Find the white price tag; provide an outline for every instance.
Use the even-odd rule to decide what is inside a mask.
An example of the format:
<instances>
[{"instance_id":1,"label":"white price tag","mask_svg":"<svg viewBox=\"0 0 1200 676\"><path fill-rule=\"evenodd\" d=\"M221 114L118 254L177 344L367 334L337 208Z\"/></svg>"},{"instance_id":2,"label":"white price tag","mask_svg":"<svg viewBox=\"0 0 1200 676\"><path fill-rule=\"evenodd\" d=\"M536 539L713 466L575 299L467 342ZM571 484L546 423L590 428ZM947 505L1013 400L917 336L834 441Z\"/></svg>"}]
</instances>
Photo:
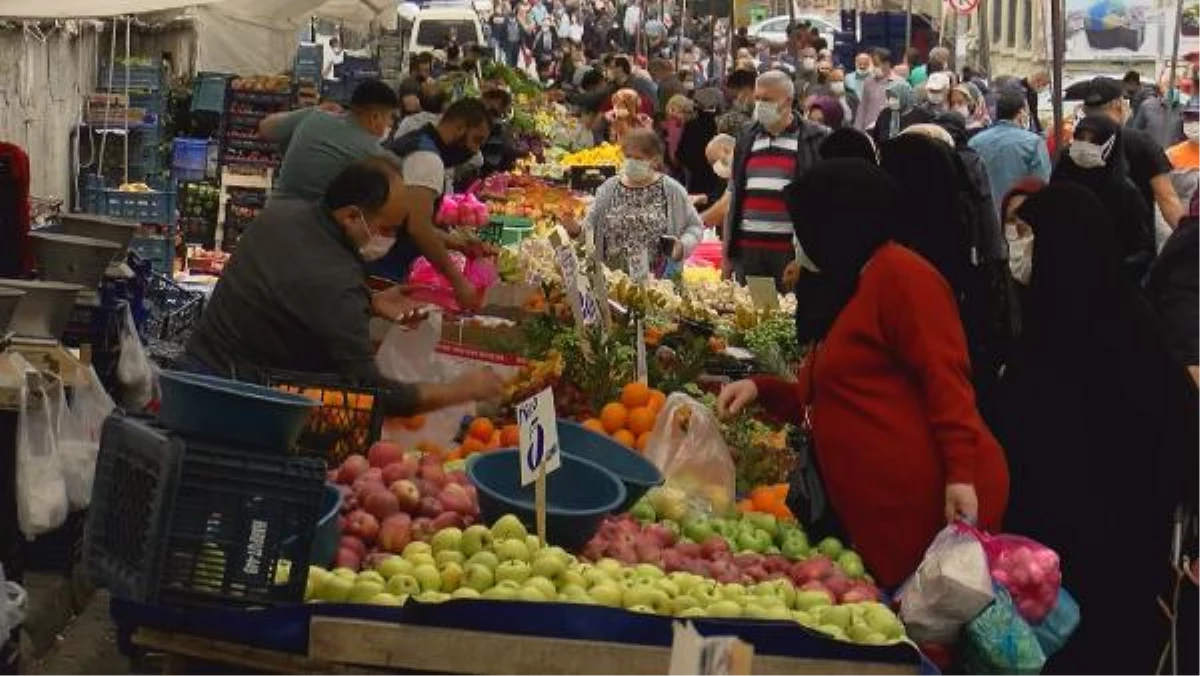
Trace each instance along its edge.
<instances>
[{"instance_id":1,"label":"white price tag","mask_svg":"<svg viewBox=\"0 0 1200 676\"><path fill-rule=\"evenodd\" d=\"M645 338L645 332L643 322L638 320L636 326L637 326L636 347L636 361L637 377L638 381L644 384L648 384L648 376L647 353Z\"/></svg>"},{"instance_id":2,"label":"white price tag","mask_svg":"<svg viewBox=\"0 0 1200 676\"><path fill-rule=\"evenodd\" d=\"M650 273L649 264L649 256L647 250L643 249L629 257L629 272L630 276L634 282L641 284L647 281Z\"/></svg>"},{"instance_id":3,"label":"white price tag","mask_svg":"<svg viewBox=\"0 0 1200 676\"><path fill-rule=\"evenodd\" d=\"M537 394L519 403L516 411L519 430L521 485L527 485L535 481L544 463L546 475L557 469L561 464L555 411L552 390L547 388Z\"/></svg>"},{"instance_id":4,"label":"white price tag","mask_svg":"<svg viewBox=\"0 0 1200 676\"><path fill-rule=\"evenodd\" d=\"M579 327L591 326L601 321L601 310L591 292L586 279L579 274L579 267L578 260L573 250L567 245L556 250L556 257L564 283L564 290Z\"/></svg>"},{"instance_id":5,"label":"white price tag","mask_svg":"<svg viewBox=\"0 0 1200 676\"><path fill-rule=\"evenodd\" d=\"M775 310L779 308L779 302L777 288L774 278L766 277L751 277L746 277L746 283L754 305L760 310Z\"/></svg>"}]
</instances>

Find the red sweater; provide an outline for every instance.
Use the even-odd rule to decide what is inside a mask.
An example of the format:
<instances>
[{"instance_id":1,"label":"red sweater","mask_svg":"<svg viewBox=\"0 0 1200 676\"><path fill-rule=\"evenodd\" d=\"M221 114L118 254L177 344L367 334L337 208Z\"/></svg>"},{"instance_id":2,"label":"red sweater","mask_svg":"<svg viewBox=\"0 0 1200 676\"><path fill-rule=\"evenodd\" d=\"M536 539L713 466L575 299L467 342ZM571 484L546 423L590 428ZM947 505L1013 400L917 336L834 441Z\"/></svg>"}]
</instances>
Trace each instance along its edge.
<instances>
[{"instance_id":1,"label":"red sweater","mask_svg":"<svg viewBox=\"0 0 1200 676\"><path fill-rule=\"evenodd\" d=\"M1008 495L1008 471L1003 451L978 414L970 381L967 349L955 302L948 284L928 262L899 244L886 244L875 254L862 273L857 292L838 317L817 351L811 381L815 387L811 416L818 460L830 501L871 573L885 587L897 586L916 570L928 545L944 524L945 484L973 483L979 499L979 524L991 532L999 528ZM760 401L771 413L798 422L811 383L807 364L794 384L771 378L756 379Z\"/></svg>"}]
</instances>

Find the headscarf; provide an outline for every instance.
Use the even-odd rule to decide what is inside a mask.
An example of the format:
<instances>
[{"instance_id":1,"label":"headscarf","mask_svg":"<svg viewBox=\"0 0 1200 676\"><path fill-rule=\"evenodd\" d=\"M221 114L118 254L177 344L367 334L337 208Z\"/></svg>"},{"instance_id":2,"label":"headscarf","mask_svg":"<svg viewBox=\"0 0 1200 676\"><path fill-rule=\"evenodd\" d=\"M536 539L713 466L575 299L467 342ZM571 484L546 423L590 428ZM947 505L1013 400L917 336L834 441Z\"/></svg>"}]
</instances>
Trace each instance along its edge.
<instances>
[{"instance_id":1,"label":"headscarf","mask_svg":"<svg viewBox=\"0 0 1200 676\"><path fill-rule=\"evenodd\" d=\"M982 90L973 82L966 82L958 86L959 88L965 90L971 101L971 117L967 122L968 128L973 129L990 126L991 120L984 96Z\"/></svg>"},{"instance_id":2,"label":"headscarf","mask_svg":"<svg viewBox=\"0 0 1200 676\"><path fill-rule=\"evenodd\" d=\"M902 79L892 81L885 89L885 97L898 99L900 106L898 110L891 110L889 116L890 126L888 138L894 137L900 133L902 116L912 110L915 105L916 95L911 85Z\"/></svg>"},{"instance_id":3,"label":"headscarf","mask_svg":"<svg viewBox=\"0 0 1200 676\"><path fill-rule=\"evenodd\" d=\"M821 159L849 158L860 159L877 166L879 161L877 148L869 135L852 127L842 127L831 132L821 143L818 150Z\"/></svg>"},{"instance_id":4,"label":"headscarf","mask_svg":"<svg viewBox=\"0 0 1200 676\"><path fill-rule=\"evenodd\" d=\"M939 125L931 123L913 124L901 131L901 135L919 135L934 141L944 143L947 147L951 148L955 147L954 139L948 131Z\"/></svg>"},{"instance_id":5,"label":"headscarf","mask_svg":"<svg viewBox=\"0 0 1200 676\"><path fill-rule=\"evenodd\" d=\"M807 110L814 108L821 110L823 117L823 124L831 129L838 129L842 127L844 119L844 113L840 102L835 98L828 96L815 96L810 99L807 105Z\"/></svg>"},{"instance_id":6,"label":"headscarf","mask_svg":"<svg viewBox=\"0 0 1200 676\"><path fill-rule=\"evenodd\" d=\"M880 246L889 240L887 224L895 215L897 192L895 184L881 169L860 159L837 158L819 162L798 181L785 188L784 196L792 219L796 224L796 235L805 256L818 268L818 272L802 270L795 289L797 301L796 323L798 339L802 345L823 338L856 291L861 270Z\"/></svg>"},{"instance_id":7,"label":"headscarf","mask_svg":"<svg viewBox=\"0 0 1200 676\"><path fill-rule=\"evenodd\" d=\"M612 107L605 115L610 126L609 131L611 142L619 144L629 130L635 128L648 128L652 126L652 121L645 115L640 113L641 100L640 96L635 90L628 88L622 88L613 93L611 97Z\"/></svg>"}]
</instances>

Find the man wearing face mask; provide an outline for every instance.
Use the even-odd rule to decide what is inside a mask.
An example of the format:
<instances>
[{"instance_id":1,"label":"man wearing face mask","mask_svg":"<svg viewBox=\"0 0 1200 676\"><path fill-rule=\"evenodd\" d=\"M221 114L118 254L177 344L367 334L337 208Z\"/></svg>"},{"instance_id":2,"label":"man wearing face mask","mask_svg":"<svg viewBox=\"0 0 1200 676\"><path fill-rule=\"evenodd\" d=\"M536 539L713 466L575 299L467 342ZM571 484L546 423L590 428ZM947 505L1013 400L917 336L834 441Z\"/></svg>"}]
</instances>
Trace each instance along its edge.
<instances>
[{"instance_id":1,"label":"man wearing face mask","mask_svg":"<svg viewBox=\"0 0 1200 676\"><path fill-rule=\"evenodd\" d=\"M357 86L352 95L348 114L339 114L314 107L271 115L260 121L259 132L262 137L281 146L285 151L274 193L272 198L296 198L312 201L320 200L332 178L351 162L368 157L387 155L379 141L391 128L399 103L396 93L386 84L377 80L368 80Z\"/></svg>"},{"instance_id":2,"label":"man wearing face mask","mask_svg":"<svg viewBox=\"0 0 1200 676\"><path fill-rule=\"evenodd\" d=\"M189 341L183 366L188 370L241 380L262 381L269 371L291 371L337 375L357 385L381 388L384 414L405 416L471 401L499 396L502 383L490 370L472 371L447 384L393 382L378 371L368 326L372 314L396 321L418 320L421 315L386 292L372 296L366 284L365 261L384 253L395 237L395 224L405 221L404 183L393 164L382 157L352 162L333 178L319 203L289 198L272 200L241 239Z\"/></svg>"},{"instance_id":3,"label":"man wearing face mask","mask_svg":"<svg viewBox=\"0 0 1200 676\"><path fill-rule=\"evenodd\" d=\"M858 99L862 98L864 84L872 75L872 60L870 54L863 52L856 55L855 60L855 70L846 77L846 86Z\"/></svg>"},{"instance_id":4,"label":"man wearing face mask","mask_svg":"<svg viewBox=\"0 0 1200 676\"><path fill-rule=\"evenodd\" d=\"M824 74L821 84L819 84L810 91L810 96L826 96L836 99L842 108L844 124L850 125L852 121L859 102L857 96L846 87L844 70L838 68L831 68ZM829 62L820 62L824 64Z\"/></svg>"},{"instance_id":5,"label":"man wearing face mask","mask_svg":"<svg viewBox=\"0 0 1200 676\"><path fill-rule=\"evenodd\" d=\"M1182 112L1182 124L1184 140L1168 149L1167 154L1172 166L1177 172L1194 171L1200 169L1200 98L1194 95Z\"/></svg>"},{"instance_id":6,"label":"man wearing face mask","mask_svg":"<svg viewBox=\"0 0 1200 676\"><path fill-rule=\"evenodd\" d=\"M723 275L744 281L749 275L774 278L782 292L785 268L795 259L794 228L783 199L782 188L799 178L819 160L819 145L827 133L820 127L806 122L795 108L795 85L786 74L770 70L758 78L755 89L754 125L739 138L733 157L730 184L730 207L724 230Z\"/></svg>"},{"instance_id":7,"label":"man wearing face mask","mask_svg":"<svg viewBox=\"0 0 1200 676\"><path fill-rule=\"evenodd\" d=\"M996 103L997 121L994 125L971 138L967 145L977 152L986 167L993 203L999 205L1020 180L1027 177L1033 177L1045 182L1049 180L1051 172L1050 158L1042 138L1027 129L1028 107L1022 93L1010 90L1001 93Z\"/></svg>"},{"instance_id":8,"label":"man wearing face mask","mask_svg":"<svg viewBox=\"0 0 1200 676\"><path fill-rule=\"evenodd\" d=\"M871 77L864 82L858 113L855 120L855 128L864 131L871 128L875 123L880 114L887 106L887 88L892 79L892 60L889 50L881 48L874 50L872 57L873 68Z\"/></svg>"},{"instance_id":9,"label":"man wearing face mask","mask_svg":"<svg viewBox=\"0 0 1200 676\"><path fill-rule=\"evenodd\" d=\"M754 92L757 76L754 71L739 68L730 73L726 82L726 87L732 98L727 112L719 116L717 120L717 132L738 137L751 126L754 103Z\"/></svg>"}]
</instances>

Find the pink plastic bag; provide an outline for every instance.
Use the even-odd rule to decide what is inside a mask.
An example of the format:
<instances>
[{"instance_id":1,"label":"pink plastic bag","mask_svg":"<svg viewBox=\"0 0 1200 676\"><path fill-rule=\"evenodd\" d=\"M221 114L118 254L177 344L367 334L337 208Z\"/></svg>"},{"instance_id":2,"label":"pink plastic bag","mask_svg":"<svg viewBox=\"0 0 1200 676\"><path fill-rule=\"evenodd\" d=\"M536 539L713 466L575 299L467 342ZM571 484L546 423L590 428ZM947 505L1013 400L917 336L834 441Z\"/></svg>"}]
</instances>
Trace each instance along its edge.
<instances>
[{"instance_id":1,"label":"pink plastic bag","mask_svg":"<svg viewBox=\"0 0 1200 676\"><path fill-rule=\"evenodd\" d=\"M432 303L452 312L456 312L460 309L451 284L425 257L420 257L413 263L408 280L409 285L417 287L411 296L425 302ZM481 294L497 282L498 278L494 262L490 259L484 258L468 259L458 252L451 252L450 256L454 264L463 274L467 281L475 287Z\"/></svg>"},{"instance_id":2,"label":"pink plastic bag","mask_svg":"<svg viewBox=\"0 0 1200 676\"><path fill-rule=\"evenodd\" d=\"M993 580L1007 589L1020 615L1031 624L1039 624L1055 608L1062 579L1059 556L1053 550L1031 539L1022 536L1005 534L993 535L973 529L985 551Z\"/></svg>"}]
</instances>

